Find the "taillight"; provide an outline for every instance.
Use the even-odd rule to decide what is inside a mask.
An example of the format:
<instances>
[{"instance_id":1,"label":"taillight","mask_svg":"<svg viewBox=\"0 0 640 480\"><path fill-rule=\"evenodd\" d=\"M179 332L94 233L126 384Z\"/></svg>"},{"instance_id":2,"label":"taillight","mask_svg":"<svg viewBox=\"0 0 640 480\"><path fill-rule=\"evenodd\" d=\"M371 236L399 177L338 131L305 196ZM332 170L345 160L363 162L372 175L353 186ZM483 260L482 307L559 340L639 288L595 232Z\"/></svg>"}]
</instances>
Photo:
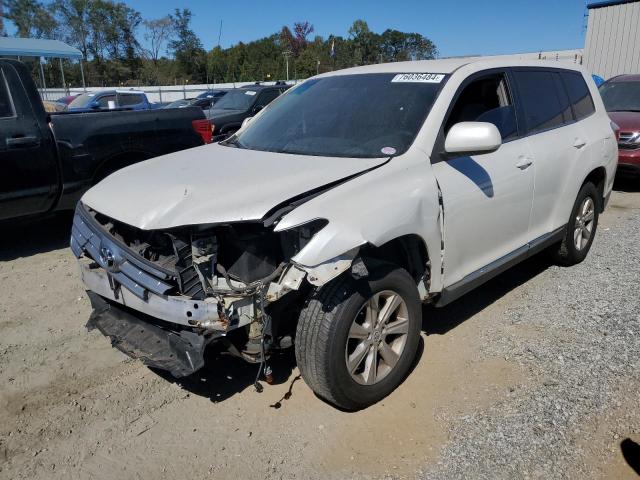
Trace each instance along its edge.
<instances>
[{"instance_id":1,"label":"taillight","mask_svg":"<svg viewBox=\"0 0 640 480\"><path fill-rule=\"evenodd\" d=\"M206 119L201 119L192 121L192 126L195 132L199 134L203 140L206 145L212 142L213 133L213 125Z\"/></svg>"},{"instance_id":2,"label":"taillight","mask_svg":"<svg viewBox=\"0 0 640 480\"><path fill-rule=\"evenodd\" d=\"M616 137L616 138L617 143L620 139L620 128L615 122L611 121L610 124L613 131Z\"/></svg>"}]
</instances>

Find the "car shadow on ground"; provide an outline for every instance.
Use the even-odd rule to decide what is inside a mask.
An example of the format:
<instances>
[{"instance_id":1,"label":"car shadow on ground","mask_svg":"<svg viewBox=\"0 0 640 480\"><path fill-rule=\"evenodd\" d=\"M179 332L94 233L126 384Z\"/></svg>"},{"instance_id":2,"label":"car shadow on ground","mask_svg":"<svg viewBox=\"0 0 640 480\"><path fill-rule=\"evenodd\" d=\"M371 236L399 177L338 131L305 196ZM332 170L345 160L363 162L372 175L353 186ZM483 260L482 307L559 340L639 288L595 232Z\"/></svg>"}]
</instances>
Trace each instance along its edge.
<instances>
[{"instance_id":1,"label":"car shadow on ground","mask_svg":"<svg viewBox=\"0 0 640 480\"><path fill-rule=\"evenodd\" d=\"M259 367L258 364L249 363L239 358L209 349L205 353L205 366L194 374L178 379L173 378L167 371L152 370L157 374L169 381L179 385L184 389L193 394L208 398L213 402L223 401L249 388L253 389ZM286 398L281 399L280 406L272 406L279 409L282 401L291 397L294 385L298 377L291 378L296 362L293 347L273 355L268 360L267 365L271 368L273 381L271 385L281 385L290 381L290 387ZM260 380L260 384L265 388L269 387L263 375Z\"/></svg>"},{"instance_id":2,"label":"car shadow on ground","mask_svg":"<svg viewBox=\"0 0 640 480\"><path fill-rule=\"evenodd\" d=\"M423 332L427 335L443 335L481 311L499 298L546 270L552 264L546 255L537 255L502 274L456 301L445 307L424 306L423 311ZM241 359L217 352L207 351L204 368L194 374L182 379L175 379L168 374L157 372L162 377L179 385L191 393L208 398L214 402L223 401L248 388L252 389L258 370L258 365L248 363ZM292 348L271 357L268 363L273 372L273 385L289 384L289 389L279 401L270 406L274 408L282 408L283 402L294 394L296 382L300 381L300 375L292 376L296 365L294 352ZM419 362L424 348L424 343L421 338L416 357L412 366L411 372ZM265 388L270 388L262 378L261 383Z\"/></svg>"},{"instance_id":3,"label":"car shadow on ground","mask_svg":"<svg viewBox=\"0 0 640 480\"><path fill-rule=\"evenodd\" d=\"M440 308L430 305L423 306L423 331L428 335L443 335L478 313L512 290L532 279L553 265L549 256L542 253L530 258L517 265L463 296L459 299L444 307Z\"/></svg>"},{"instance_id":4,"label":"car shadow on ground","mask_svg":"<svg viewBox=\"0 0 640 480\"><path fill-rule=\"evenodd\" d=\"M0 222L0 261L9 261L55 250L68 247L69 243L73 216L72 212L66 212L41 218Z\"/></svg>"},{"instance_id":5,"label":"car shadow on ground","mask_svg":"<svg viewBox=\"0 0 640 480\"><path fill-rule=\"evenodd\" d=\"M640 445L628 437L621 442L620 446L621 452L625 460L629 466L636 474L640 476Z\"/></svg>"}]
</instances>

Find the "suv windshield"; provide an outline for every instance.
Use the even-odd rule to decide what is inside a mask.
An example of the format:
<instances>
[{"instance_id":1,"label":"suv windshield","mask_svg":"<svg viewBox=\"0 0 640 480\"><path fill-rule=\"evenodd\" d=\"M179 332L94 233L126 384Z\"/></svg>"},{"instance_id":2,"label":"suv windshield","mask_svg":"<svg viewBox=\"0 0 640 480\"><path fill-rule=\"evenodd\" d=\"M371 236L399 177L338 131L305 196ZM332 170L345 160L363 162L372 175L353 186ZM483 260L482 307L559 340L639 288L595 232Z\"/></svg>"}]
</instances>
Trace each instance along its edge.
<instances>
[{"instance_id":1,"label":"suv windshield","mask_svg":"<svg viewBox=\"0 0 640 480\"><path fill-rule=\"evenodd\" d=\"M215 105L215 109L234 110L247 110L252 104L255 99L258 92L254 90L237 89L239 90L230 91L219 100Z\"/></svg>"},{"instance_id":2,"label":"suv windshield","mask_svg":"<svg viewBox=\"0 0 640 480\"><path fill-rule=\"evenodd\" d=\"M83 108L87 106L95 97L95 93L84 93L75 98L69 105L69 108Z\"/></svg>"},{"instance_id":3,"label":"suv windshield","mask_svg":"<svg viewBox=\"0 0 640 480\"><path fill-rule=\"evenodd\" d=\"M319 156L375 158L402 154L408 149L427 116L444 80L445 75L402 75L384 74L341 75L308 80L276 100L253 122L229 142L241 148L276 152Z\"/></svg>"},{"instance_id":4,"label":"suv windshield","mask_svg":"<svg viewBox=\"0 0 640 480\"><path fill-rule=\"evenodd\" d=\"M600 92L607 112L622 111L633 111L640 112L640 81L616 81L604 83L600 88Z\"/></svg>"}]
</instances>

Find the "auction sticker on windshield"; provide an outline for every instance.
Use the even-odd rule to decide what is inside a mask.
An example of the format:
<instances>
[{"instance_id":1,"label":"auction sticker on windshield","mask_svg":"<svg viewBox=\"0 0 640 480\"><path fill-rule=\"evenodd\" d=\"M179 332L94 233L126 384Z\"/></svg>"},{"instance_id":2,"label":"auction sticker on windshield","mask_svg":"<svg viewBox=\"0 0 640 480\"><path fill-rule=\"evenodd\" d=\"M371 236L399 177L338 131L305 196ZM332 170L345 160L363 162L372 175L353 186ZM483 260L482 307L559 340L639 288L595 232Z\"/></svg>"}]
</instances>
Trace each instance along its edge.
<instances>
[{"instance_id":1,"label":"auction sticker on windshield","mask_svg":"<svg viewBox=\"0 0 640 480\"><path fill-rule=\"evenodd\" d=\"M246 91L245 94L251 96L257 95L256 94L257 92L255 91Z\"/></svg>"},{"instance_id":2,"label":"auction sticker on windshield","mask_svg":"<svg viewBox=\"0 0 640 480\"><path fill-rule=\"evenodd\" d=\"M426 73L406 73L395 75L391 82L394 83L439 83L443 80L445 76L444 74Z\"/></svg>"}]
</instances>

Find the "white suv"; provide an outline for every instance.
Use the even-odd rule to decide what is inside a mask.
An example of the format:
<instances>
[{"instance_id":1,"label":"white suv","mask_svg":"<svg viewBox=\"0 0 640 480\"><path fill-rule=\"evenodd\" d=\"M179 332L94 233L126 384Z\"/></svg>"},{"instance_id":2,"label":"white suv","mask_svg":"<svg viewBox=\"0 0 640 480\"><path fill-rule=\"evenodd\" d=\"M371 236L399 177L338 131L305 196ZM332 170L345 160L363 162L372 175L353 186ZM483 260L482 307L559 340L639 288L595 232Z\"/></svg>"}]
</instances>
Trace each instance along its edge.
<instances>
[{"instance_id":1,"label":"white suv","mask_svg":"<svg viewBox=\"0 0 640 480\"><path fill-rule=\"evenodd\" d=\"M320 75L299 84L271 104L226 141L149 160L118 171L86 193L77 208L71 242L94 308L88 327L100 329L121 350L177 377L191 374L204 365L203 351L209 345L260 365L257 372L270 380L269 357L293 344L301 374L317 395L345 409L364 408L389 394L407 374L416 354L422 322L421 301L444 305L521 260L546 248L567 266L584 260L594 238L598 220L612 189L617 159L616 137L591 76L572 65L536 61L519 63L505 57L408 62L367 66Z\"/></svg>"}]
</instances>

